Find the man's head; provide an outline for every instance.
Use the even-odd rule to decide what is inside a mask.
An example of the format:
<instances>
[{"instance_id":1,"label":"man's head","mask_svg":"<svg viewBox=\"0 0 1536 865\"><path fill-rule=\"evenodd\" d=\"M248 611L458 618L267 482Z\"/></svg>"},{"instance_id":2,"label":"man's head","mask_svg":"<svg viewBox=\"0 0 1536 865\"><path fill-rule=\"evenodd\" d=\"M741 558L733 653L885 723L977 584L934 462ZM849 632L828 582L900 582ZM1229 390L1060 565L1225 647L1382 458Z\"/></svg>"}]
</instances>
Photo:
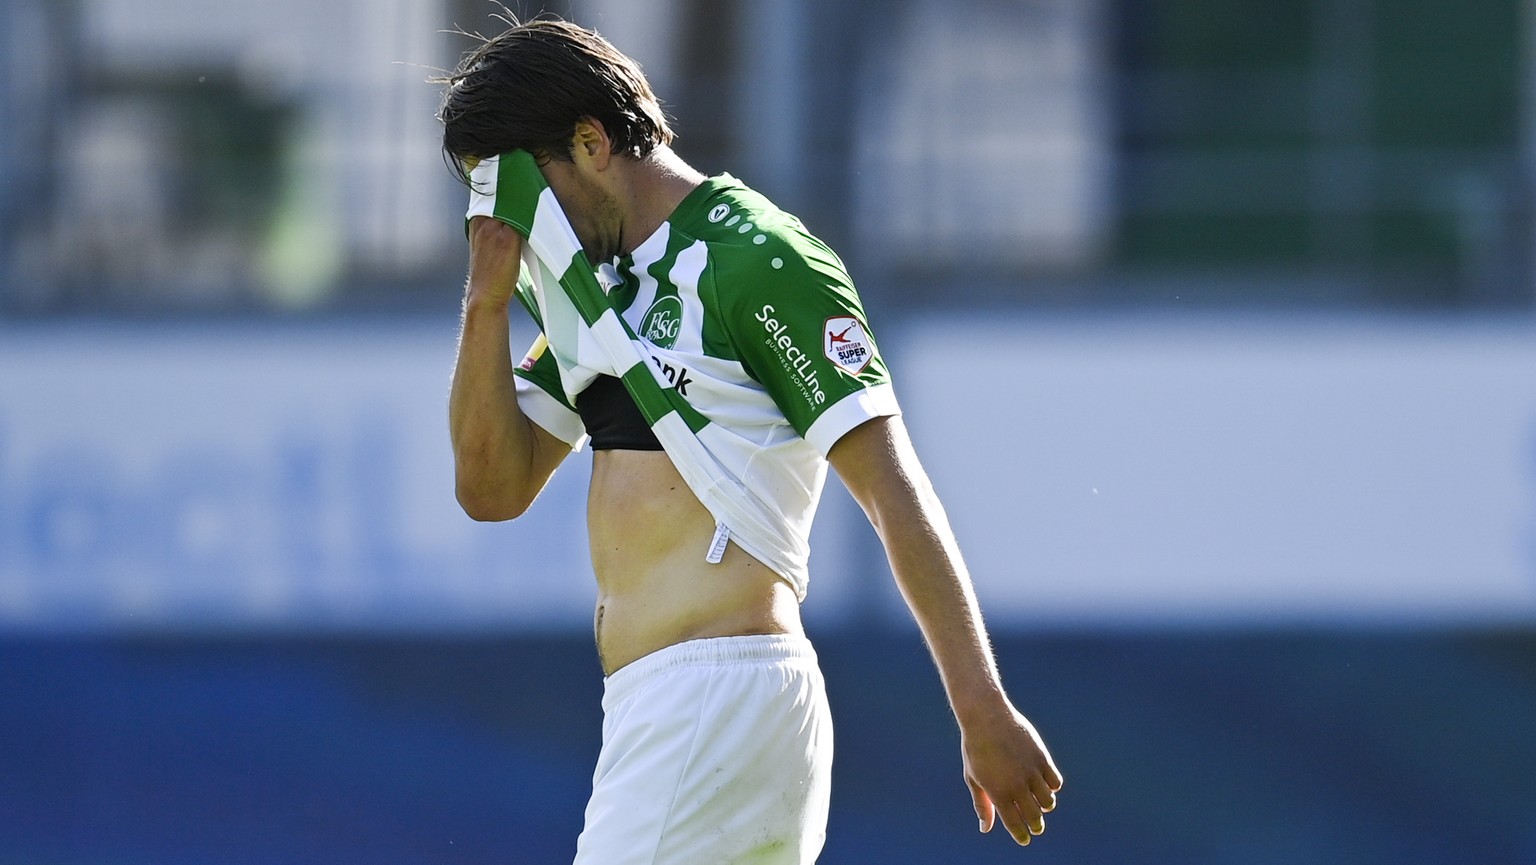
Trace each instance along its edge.
<instances>
[{"instance_id":1,"label":"man's head","mask_svg":"<svg viewBox=\"0 0 1536 865\"><path fill-rule=\"evenodd\" d=\"M447 85L439 115L444 127L443 149L454 172L467 183L467 160L483 159L514 149L528 150L541 160L570 161L578 121L595 120L606 132L613 154L644 158L659 146L670 144L674 136L639 66L596 33L561 20L537 19L514 25L465 54L456 70L441 80Z\"/></svg>"}]
</instances>

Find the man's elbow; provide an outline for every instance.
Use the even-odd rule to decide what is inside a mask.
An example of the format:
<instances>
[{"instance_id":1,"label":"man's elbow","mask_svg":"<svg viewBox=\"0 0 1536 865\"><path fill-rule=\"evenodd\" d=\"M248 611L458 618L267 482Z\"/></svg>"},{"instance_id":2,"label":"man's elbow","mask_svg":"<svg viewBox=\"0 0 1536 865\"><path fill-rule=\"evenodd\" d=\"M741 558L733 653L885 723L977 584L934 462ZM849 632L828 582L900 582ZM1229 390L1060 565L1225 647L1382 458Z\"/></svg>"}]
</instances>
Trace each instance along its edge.
<instances>
[{"instance_id":1,"label":"man's elbow","mask_svg":"<svg viewBox=\"0 0 1536 865\"><path fill-rule=\"evenodd\" d=\"M456 491L456 497L460 506L467 516L476 521L483 522L497 522L511 520L521 516L526 512L532 501L531 497L513 496L500 491L489 493L460 485Z\"/></svg>"}]
</instances>

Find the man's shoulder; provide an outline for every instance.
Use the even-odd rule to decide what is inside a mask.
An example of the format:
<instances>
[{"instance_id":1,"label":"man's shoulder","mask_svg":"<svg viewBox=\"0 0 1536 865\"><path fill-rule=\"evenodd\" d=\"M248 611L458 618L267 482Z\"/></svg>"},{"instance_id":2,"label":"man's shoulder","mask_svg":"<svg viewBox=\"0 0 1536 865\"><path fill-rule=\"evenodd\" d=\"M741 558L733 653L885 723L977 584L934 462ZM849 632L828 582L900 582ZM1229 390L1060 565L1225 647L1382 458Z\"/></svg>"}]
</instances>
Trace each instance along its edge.
<instances>
[{"instance_id":1,"label":"man's shoulder","mask_svg":"<svg viewBox=\"0 0 1536 865\"><path fill-rule=\"evenodd\" d=\"M730 174L718 174L707 178L697 187L680 208L673 221L704 239L726 241L735 233L746 234L741 228L745 224L767 223L787 215L766 197Z\"/></svg>"},{"instance_id":2,"label":"man's shoulder","mask_svg":"<svg viewBox=\"0 0 1536 865\"><path fill-rule=\"evenodd\" d=\"M777 291L830 283L843 284L849 281L843 263L826 244L810 232L798 217L776 206L772 201L729 175L718 175L707 180L686 219L674 224L673 229L705 245L710 274L719 289L733 293L754 287L770 287Z\"/></svg>"},{"instance_id":3,"label":"man's shoulder","mask_svg":"<svg viewBox=\"0 0 1536 865\"><path fill-rule=\"evenodd\" d=\"M806 245L822 245L806 228L798 217L782 209L769 199L728 174L721 174L707 179L700 187L686 211L673 220L673 228L709 245L711 252L724 256L742 256L750 260L774 251L780 252Z\"/></svg>"}]
</instances>

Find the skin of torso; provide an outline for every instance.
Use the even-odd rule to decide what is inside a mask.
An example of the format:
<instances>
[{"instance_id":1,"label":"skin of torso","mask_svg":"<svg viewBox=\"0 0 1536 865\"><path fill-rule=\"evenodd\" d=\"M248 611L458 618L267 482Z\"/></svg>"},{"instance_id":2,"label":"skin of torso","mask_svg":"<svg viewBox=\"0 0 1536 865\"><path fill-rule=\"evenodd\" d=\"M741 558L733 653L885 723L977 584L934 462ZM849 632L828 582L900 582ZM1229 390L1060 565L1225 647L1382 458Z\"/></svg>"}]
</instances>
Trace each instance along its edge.
<instances>
[{"instance_id":1,"label":"skin of torso","mask_svg":"<svg viewBox=\"0 0 1536 865\"><path fill-rule=\"evenodd\" d=\"M705 561L717 526L713 517L695 497L666 454L658 451L595 450L588 506L590 550L598 589L594 633L605 675L649 653L686 640L725 636L802 633L797 599L791 587L774 572L732 543L718 564Z\"/></svg>"}]
</instances>

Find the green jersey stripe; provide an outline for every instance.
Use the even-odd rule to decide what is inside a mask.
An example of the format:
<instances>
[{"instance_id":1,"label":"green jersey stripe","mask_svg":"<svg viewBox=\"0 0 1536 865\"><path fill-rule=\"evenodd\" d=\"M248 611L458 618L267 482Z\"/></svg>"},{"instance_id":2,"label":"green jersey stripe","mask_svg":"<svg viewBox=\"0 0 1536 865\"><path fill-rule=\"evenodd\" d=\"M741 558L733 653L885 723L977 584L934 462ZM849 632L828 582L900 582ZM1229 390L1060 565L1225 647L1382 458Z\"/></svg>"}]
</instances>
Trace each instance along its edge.
<instances>
[{"instance_id":1,"label":"green jersey stripe","mask_svg":"<svg viewBox=\"0 0 1536 865\"><path fill-rule=\"evenodd\" d=\"M535 221L536 211L542 190L542 175L531 175L523 169L518 160L510 158L500 158L497 165L494 209L492 215L497 219L517 227L526 237L530 233Z\"/></svg>"}]
</instances>

